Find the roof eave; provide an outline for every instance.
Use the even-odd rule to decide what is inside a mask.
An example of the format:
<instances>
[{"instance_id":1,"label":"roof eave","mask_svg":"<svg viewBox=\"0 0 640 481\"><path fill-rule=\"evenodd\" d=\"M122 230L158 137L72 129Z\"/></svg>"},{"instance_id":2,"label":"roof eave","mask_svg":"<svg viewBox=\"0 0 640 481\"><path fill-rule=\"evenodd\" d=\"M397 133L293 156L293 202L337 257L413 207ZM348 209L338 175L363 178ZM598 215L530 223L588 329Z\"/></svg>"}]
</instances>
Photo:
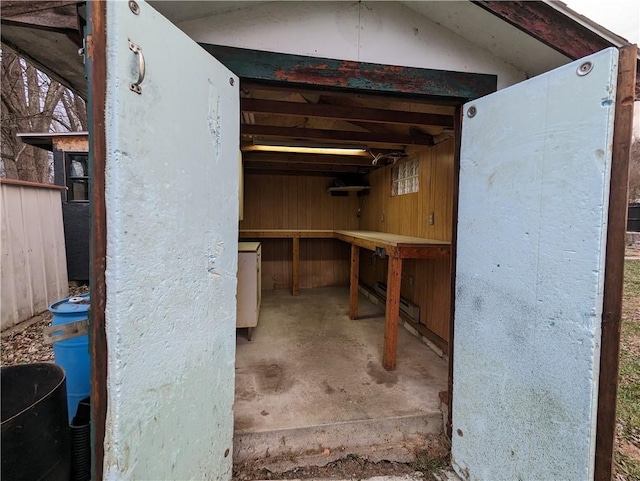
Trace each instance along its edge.
<instances>
[{"instance_id":1,"label":"roof eave","mask_svg":"<svg viewBox=\"0 0 640 481\"><path fill-rule=\"evenodd\" d=\"M570 9L562 2L543 0L538 2L517 0L507 2L491 0L470 0L475 4L568 57L575 60L610 47L619 48L630 44L630 42ZM640 62L636 62L636 68L638 72L635 91L635 98L640 100Z\"/></svg>"},{"instance_id":2,"label":"roof eave","mask_svg":"<svg viewBox=\"0 0 640 481\"><path fill-rule=\"evenodd\" d=\"M46 150L51 151L53 150L53 139L64 137L71 138L75 137L84 138L88 137L88 132L84 131L75 131L73 132L54 132L32 133L17 133L16 136L26 144Z\"/></svg>"}]
</instances>

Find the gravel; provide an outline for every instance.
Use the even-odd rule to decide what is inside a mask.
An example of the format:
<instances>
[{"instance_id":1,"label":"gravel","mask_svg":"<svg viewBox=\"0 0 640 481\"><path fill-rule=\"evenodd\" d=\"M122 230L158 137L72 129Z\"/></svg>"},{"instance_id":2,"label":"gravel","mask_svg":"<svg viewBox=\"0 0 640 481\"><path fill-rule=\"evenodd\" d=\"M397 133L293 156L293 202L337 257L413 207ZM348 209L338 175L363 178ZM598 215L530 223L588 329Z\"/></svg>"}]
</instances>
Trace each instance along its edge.
<instances>
[{"instance_id":1,"label":"gravel","mask_svg":"<svg viewBox=\"0 0 640 481\"><path fill-rule=\"evenodd\" d=\"M54 357L52 344L44 344L43 329L51 324L52 314L46 311L38 315L25 321L3 332L0 344L0 357L1 365L4 366L42 362L54 362ZM70 286L69 292L69 296L72 296L88 292L88 286L82 285L80 286Z\"/></svg>"},{"instance_id":2,"label":"gravel","mask_svg":"<svg viewBox=\"0 0 640 481\"><path fill-rule=\"evenodd\" d=\"M12 329L10 334L2 333L2 341L0 345L1 357L1 362L3 366L43 362L53 362L53 350L52 345L44 343L43 333L43 329L51 324L52 315L48 312L24 322ZM22 328L17 331L16 328Z\"/></svg>"}]
</instances>

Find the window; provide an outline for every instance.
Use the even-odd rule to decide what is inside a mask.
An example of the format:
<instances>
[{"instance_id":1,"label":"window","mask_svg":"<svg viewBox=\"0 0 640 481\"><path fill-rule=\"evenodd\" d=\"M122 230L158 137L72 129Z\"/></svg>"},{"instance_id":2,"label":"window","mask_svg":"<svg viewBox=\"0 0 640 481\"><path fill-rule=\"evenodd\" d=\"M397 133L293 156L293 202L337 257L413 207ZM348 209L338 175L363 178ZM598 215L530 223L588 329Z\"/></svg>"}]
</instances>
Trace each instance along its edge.
<instances>
[{"instance_id":1,"label":"window","mask_svg":"<svg viewBox=\"0 0 640 481\"><path fill-rule=\"evenodd\" d=\"M67 201L72 202L85 202L89 201L89 186L88 163L88 153L66 153L65 156L67 172Z\"/></svg>"},{"instance_id":2,"label":"window","mask_svg":"<svg viewBox=\"0 0 640 481\"><path fill-rule=\"evenodd\" d=\"M419 186L419 160L417 159L408 161L392 166L392 188L391 195L395 196L419 192Z\"/></svg>"}]
</instances>

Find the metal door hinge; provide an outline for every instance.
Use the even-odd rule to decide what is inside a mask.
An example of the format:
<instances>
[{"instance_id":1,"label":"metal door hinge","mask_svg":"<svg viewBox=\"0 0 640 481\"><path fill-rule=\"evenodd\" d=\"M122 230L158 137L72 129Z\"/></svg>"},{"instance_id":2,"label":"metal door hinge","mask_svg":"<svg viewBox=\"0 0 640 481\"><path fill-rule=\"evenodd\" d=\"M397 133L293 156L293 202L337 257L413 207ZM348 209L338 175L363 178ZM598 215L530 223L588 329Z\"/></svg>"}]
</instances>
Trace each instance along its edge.
<instances>
[{"instance_id":1,"label":"metal door hinge","mask_svg":"<svg viewBox=\"0 0 640 481\"><path fill-rule=\"evenodd\" d=\"M86 46L87 48L86 38L83 38L82 41L82 47L78 49L78 55L82 57L82 60L84 66L86 63Z\"/></svg>"}]
</instances>

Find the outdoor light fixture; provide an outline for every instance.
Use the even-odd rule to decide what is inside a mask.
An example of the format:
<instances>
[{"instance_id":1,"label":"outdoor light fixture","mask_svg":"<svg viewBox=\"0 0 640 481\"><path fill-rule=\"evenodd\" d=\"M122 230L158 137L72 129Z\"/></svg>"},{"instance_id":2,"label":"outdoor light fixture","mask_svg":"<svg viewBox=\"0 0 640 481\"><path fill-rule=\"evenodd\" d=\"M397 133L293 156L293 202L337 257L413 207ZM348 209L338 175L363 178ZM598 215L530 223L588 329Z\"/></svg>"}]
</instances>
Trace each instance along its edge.
<instances>
[{"instance_id":1,"label":"outdoor light fixture","mask_svg":"<svg viewBox=\"0 0 640 481\"><path fill-rule=\"evenodd\" d=\"M264 140L254 140L253 145L247 145L242 147L242 151L254 151L273 152L296 153L339 155L366 156L368 153L367 149L361 146L357 146L345 144L320 144L304 142L290 141Z\"/></svg>"}]
</instances>

